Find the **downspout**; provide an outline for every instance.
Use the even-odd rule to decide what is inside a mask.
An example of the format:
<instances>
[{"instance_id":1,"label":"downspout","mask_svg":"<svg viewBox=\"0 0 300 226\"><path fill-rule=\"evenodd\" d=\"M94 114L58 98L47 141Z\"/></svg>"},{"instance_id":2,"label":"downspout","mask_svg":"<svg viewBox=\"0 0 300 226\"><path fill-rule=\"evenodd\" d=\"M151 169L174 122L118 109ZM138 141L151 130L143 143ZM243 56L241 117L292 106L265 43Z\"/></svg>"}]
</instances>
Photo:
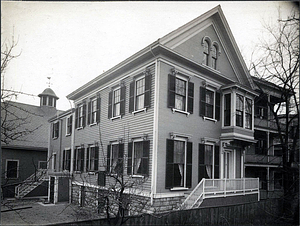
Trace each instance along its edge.
<instances>
[{"instance_id":1,"label":"downspout","mask_svg":"<svg viewBox=\"0 0 300 226\"><path fill-rule=\"evenodd\" d=\"M49 127L48 132L49 130L48 137L48 146L47 161L48 159L47 164L47 168L49 171L50 167L50 158L52 158L52 152L54 151L49 149L51 148L50 141L51 143L51 125L53 124L49 123ZM51 182L50 175L49 178L48 193L48 202L50 202L50 198L51 186L50 187ZM51 159L51 164L53 160L54 159ZM50 151L51 151L51 155L50 152Z\"/></svg>"}]
</instances>

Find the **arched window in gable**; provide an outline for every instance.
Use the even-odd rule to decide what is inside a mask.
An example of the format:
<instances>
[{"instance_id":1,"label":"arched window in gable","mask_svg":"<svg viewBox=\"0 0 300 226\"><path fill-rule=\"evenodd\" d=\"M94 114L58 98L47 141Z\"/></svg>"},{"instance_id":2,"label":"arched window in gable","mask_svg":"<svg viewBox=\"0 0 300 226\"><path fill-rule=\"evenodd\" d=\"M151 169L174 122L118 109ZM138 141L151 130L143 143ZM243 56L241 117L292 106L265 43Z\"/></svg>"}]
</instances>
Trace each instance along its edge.
<instances>
[{"instance_id":1,"label":"arched window in gable","mask_svg":"<svg viewBox=\"0 0 300 226\"><path fill-rule=\"evenodd\" d=\"M212 65L211 65L213 69L217 69L217 67L218 55L220 54L219 47L218 43L217 42L213 42L212 49Z\"/></svg>"},{"instance_id":2,"label":"arched window in gable","mask_svg":"<svg viewBox=\"0 0 300 226\"><path fill-rule=\"evenodd\" d=\"M206 36L202 39L203 53L203 59L202 63L208 66L209 65L209 61L210 49L211 41L209 37L207 36Z\"/></svg>"}]
</instances>

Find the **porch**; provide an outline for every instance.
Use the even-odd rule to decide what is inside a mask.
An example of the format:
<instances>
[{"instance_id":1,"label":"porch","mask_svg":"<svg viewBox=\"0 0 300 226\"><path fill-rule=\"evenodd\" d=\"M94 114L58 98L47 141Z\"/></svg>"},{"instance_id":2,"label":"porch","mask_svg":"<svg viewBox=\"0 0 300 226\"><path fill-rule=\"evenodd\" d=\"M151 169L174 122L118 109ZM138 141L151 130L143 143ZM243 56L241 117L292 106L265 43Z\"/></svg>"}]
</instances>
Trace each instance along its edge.
<instances>
[{"instance_id":1,"label":"porch","mask_svg":"<svg viewBox=\"0 0 300 226\"><path fill-rule=\"evenodd\" d=\"M233 197L236 196L257 195L257 200L260 201L259 190L259 178L252 178L222 179L207 179L203 178L200 182L195 188L187 197L181 206L181 209L185 209L198 208L203 202L206 199Z\"/></svg>"}]
</instances>

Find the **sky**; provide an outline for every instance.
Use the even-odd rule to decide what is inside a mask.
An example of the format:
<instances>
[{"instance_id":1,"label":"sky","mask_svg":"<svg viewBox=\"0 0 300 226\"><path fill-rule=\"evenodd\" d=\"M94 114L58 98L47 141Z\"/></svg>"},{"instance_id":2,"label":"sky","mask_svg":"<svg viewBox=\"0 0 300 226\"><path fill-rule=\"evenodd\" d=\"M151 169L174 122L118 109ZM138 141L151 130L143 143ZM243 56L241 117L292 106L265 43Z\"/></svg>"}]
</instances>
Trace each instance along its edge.
<instances>
[{"instance_id":1,"label":"sky","mask_svg":"<svg viewBox=\"0 0 300 226\"><path fill-rule=\"evenodd\" d=\"M235 39L247 65L250 60L252 51L262 35L264 23L275 23L278 18L278 7L282 18L289 14L293 6L291 2L268 1L244 2L231 1L222 2L218 1L169 2L47 2L1 1L1 44L11 42L13 36L17 43L14 54L20 54L20 56L12 60L8 66L4 75L4 88L32 95L19 94L13 101L21 102L34 105L39 105L39 95L48 85L47 77L51 77L50 86L59 98L57 105L58 110L66 110L74 106L67 100L66 96L86 83L160 38L220 4Z\"/></svg>"}]
</instances>

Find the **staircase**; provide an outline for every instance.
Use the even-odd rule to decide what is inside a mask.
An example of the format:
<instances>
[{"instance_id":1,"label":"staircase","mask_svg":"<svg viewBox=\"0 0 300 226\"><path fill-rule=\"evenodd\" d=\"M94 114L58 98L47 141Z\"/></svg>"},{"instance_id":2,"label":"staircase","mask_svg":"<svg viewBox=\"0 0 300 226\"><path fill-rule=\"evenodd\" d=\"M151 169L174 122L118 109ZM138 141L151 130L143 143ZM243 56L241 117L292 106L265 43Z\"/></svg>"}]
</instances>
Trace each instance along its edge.
<instances>
[{"instance_id":1,"label":"staircase","mask_svg":"<svg viewBox=\"0 0 300 226\"><path fill-rule=\"evenodd\" d=\"M257 194L258 200L260 199L259 194L259 178L248 178L226 179L207 179L203 178L190 194L187 197L181 205L179 209L188 209L197 208L203 203L204 199L213 198L217 198L221 197L247 195Z\"/></svg>"},{"instance_id":2,"label":"staircase","mask_svg":"<svg viewBox=\"0 0 300 226\"><path fill-rule=\"evenodd\" d=\"M45 169L39 169L33 174L25 180L19 185L15 187L15 197L19 199L23 198L32 191L43 183L44 181L48 181L49 179L47 175L47 170Z\"/></svg>"}]
</instances>

